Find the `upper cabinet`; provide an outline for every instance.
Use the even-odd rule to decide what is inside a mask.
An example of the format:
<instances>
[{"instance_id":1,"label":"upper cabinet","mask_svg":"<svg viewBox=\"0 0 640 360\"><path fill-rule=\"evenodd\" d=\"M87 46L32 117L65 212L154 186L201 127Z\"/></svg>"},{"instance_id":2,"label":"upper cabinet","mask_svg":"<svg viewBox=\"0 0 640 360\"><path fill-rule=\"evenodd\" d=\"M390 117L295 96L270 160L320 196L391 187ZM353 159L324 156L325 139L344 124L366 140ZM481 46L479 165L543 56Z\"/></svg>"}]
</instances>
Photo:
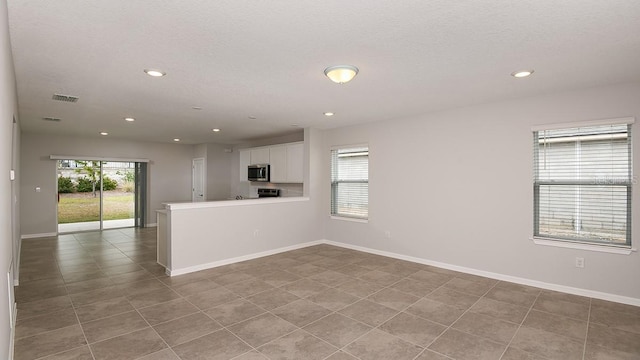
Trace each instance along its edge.
<instances>
[{"instance_id":1,"label":"upper cabinet","mask_svg":"<svg viewBox=\"0 0 640 360\"><path fill-rule=\"evenodd\" d=\"M251 149L241 149L243 150L239 150L240 161L239 172L239 179L242 183L244 180L244 182L248 181L248 166L251 165Z\"/></svg>"},{"instance_id":2,"label":"upper cabinet","mask_svg":"<svg viewBox=\"0 0 640 360\"><path fill-rule=\"evenodd\" d=\"M270 164L270 147L261 147L259 148L252 148L251 151L250 160L251 164Z\"/></svg>"},{"instance_id":3,"label":"upper cabinet","mask_svg":"<svg viewBox=\"0 0 640 360\"><path fill-rule=\"evenodd\" d=\"M247 166L254 164L270 164L270 183L303 183L304 179L304 142L297 142L256 148L252 148L239 150L240 158L240 181L247 181Z\"/></svg>"}]
</instances>

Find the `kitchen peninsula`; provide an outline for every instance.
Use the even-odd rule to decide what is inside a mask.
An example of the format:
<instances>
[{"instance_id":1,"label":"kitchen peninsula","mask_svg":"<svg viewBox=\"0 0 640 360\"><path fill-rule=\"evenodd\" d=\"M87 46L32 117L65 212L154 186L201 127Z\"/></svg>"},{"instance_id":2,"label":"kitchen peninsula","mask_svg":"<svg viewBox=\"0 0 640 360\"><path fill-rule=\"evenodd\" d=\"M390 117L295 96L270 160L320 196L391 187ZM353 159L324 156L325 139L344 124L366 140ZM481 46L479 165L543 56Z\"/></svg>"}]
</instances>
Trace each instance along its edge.
<instances>
[{"instance_id":1,"label":"kitchen peninsula","mask_svg":"<svg viewBox=\"0 0 640 360\"><path fill-rule=\"evenodd\" d=\"M165 267L168 275L173 276L197 271L285 251L305 246L321 239L313 235L318 232L312 230L316 227L314 203L307 197L276 198L185 203L167 203L164 210L158 212L158 262Z\"/></svg>"}]
</instances>

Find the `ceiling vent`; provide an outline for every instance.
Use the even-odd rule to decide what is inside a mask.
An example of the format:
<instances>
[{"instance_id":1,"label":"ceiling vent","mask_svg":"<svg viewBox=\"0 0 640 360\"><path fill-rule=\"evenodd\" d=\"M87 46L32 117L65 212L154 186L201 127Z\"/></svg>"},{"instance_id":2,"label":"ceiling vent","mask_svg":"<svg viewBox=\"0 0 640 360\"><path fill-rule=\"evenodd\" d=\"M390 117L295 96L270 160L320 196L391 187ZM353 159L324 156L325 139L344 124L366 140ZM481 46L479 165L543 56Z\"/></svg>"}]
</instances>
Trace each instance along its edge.
<instances>
[{"instance_id":1,"label":"ceiling vent","mask_svg":"<svg viewBox=\"0 0 640 360\"><path fill-rule=\"evenodd\" d=\"M44 117L43 120L47 121L56 122L60 122L61 120L60 118L50 117Z\"/></svg>"},{"instance_id":2,"label":"ceiling vent","mask_svg":"<svg viewBox=\"0 0 640 360\"><path fill-rule=\"evenodd\" d=\"M54 94L52 98L54 100L74 103L78 101L78 97L69 95L58 94Z\"/></svg>"}]
</instances>

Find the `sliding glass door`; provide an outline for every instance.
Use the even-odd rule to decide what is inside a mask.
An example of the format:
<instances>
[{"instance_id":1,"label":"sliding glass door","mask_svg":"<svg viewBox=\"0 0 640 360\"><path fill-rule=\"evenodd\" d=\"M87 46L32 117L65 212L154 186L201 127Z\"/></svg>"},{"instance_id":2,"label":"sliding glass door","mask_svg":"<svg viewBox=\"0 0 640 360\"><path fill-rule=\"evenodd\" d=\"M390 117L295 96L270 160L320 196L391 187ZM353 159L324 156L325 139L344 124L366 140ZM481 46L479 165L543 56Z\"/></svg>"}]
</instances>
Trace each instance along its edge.
<instances>
[{"instance_id":1,"label":"sliding glass door","mask_svg":"<svg viewBox=\"0 0 640 360\"><path fill-rule=\"evenodd\" d=\"M137 226L144 227L144 218L146 199L144 195L146 191L146 163L119 161L109 161L66 159L58 161L58 232L61 233L129 227Z\"/></svg>"}]
</instances>

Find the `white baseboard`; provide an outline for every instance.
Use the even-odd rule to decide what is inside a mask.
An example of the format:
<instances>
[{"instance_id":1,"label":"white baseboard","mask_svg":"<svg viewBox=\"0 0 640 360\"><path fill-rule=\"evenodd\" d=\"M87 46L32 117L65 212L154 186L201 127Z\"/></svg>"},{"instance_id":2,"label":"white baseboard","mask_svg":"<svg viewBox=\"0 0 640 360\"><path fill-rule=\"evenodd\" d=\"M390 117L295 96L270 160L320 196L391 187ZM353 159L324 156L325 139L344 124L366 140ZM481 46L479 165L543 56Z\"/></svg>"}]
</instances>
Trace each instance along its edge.
<instances>
[{"instance_id":1,"label":"white baseboard","mask_svg":"<svg viewBox=\"0 0 640 360\"><path fill-rule=\"evenodd\" d=\"M23 234L21 235L21 239L28 239L46 237L54 237L58 235L58 233L56 232L51 232L49 233L31 234Z\"/></svg>"},{"instance_id":2,"label":"white baseboard","mask_svg":"<svg viewBox=\"0 0 640 360\"><path fill-rule=\"evenodd\" d=\"M514 283L530 286L582 296L631 305L640 306L640 299L613 294L561 285L496 273L443 263L415 257L353 245L327 240L320 241L322 243L350 249L412 262L446 269L471 274Z\"/></svg>"},{"instance_id":3,"label":"white baseboard","mask_svg":"<svg viewBox=\"0 0 640 360\"><path fill-rule=\"evenodd\" d=\"M13 319L11 320L13 325L10 330L9 347L8 351L9 351L7 359L9 360L13 360L14 356L15 332L15 326L17 315L17 303L14 302L13 307L14 311L12 313Z\"/></svg>"},{"instance_id":4,"label":"white baseboard","mask_svg":"<svg viewBox=\"0 0 640 360\"><path fill-rule=\"evenodd\" d=\"M176 276L208 269L254 259L277 254L280 253L316 245L323 244L325 241L320 240L318 241L313 241L266 251L217 261L184 268L178 269L167 270L167 274L170 276Z\"/></svg>"}]
</instances>

